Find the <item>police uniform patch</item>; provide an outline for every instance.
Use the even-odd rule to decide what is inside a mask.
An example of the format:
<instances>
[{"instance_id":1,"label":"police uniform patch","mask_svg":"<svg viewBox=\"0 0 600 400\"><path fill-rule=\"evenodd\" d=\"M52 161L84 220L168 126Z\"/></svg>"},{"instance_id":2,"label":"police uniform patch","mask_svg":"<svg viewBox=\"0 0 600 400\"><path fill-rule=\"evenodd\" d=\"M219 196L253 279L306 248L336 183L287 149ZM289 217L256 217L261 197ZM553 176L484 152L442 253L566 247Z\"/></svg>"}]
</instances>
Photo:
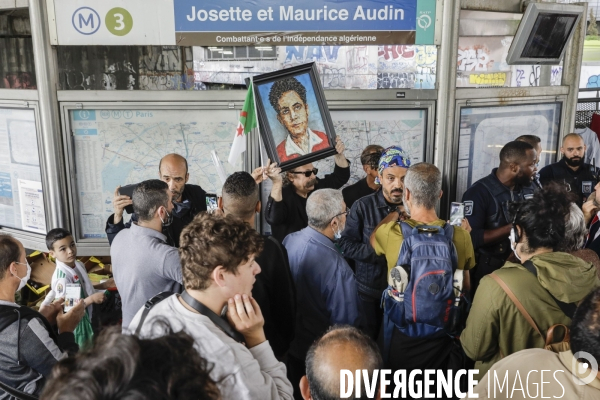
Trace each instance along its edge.
<instances>
[{"instance_id":1,"label":"police uniform patch","mask_svg":"<svg viewBox=\"0 0 600 400\"><path fill-rule=\"evenodd\" d=\"M527 200L533 199L533 196L535 195L531 194L526 194L528 195L524 195L524 199Z\"/></svg>"},{"instance_id":2,"label":"police uniform patch","mask_svg":"<svg viewBox=\"0 0 600 400\"><path fill-rule=\"evenodd\" d=\"M590 181L582 181L582 193L585 194L590 194L592 191L592 182Z\"/></svg>"},{"instance_id":3,"label":"police uniform patch","mask_svg":"<svg viewBox=\"0 0 600 400\"><path fill-rule=\"evenodd\" d=\"M56 298L64 297L64 296L66 292L66 280L63 278L58 278L56 284Z\"/></svg>"},{"instance_id":4,"label":"police uniform patch","mask_svg":"<svg viewBox=\"0 0 600 400\"><path fill-rule=\"evenodd\" d=\"M473 201L469 201L464 201L464 212L465 216L471 216L473 211Z\"/></svg>"}]
</instances>

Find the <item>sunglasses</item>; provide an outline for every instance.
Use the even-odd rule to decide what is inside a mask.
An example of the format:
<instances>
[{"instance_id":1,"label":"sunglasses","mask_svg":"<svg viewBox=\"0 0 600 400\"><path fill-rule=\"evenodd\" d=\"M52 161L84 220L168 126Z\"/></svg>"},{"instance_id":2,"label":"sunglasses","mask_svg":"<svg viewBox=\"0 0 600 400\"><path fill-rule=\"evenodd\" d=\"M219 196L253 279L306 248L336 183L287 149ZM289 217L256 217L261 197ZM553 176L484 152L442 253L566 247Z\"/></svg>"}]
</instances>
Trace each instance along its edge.
<instances>
[{"instance_id":1,"label":"sunglasses","mask_svg":"<svg viewBox=\"0 0 600 400\"><path fill-rule=\"evenodd\" d=\"M318 172L318 169L316 168L311 169L313 170L303 171L289 171L293 174L302 174L306 177L308 178L313 174L316 176Z\"/></svg>"}]
</instances>

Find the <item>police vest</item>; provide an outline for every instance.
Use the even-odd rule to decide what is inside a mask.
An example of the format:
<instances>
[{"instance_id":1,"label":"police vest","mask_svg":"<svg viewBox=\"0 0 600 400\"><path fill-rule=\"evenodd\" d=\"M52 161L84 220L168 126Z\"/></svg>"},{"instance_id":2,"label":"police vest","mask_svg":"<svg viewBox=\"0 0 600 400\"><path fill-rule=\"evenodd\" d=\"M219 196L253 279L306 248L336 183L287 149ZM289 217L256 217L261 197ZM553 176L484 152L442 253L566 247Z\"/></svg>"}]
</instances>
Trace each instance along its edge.
<instances>
[{"instance_id":1,"label":"police vest","mask_svg":"<svg viewBox=\"0 0 600 400\"><path fill-rule=\"evenodd\" d=\"M512 192L503 185L497 178L494 170L491 174L479 181L486 189L489 193L495 204L495 212L487 216L484 228L487 230L495 229L506 225L512 221L512 216L509 212L508 207L511 202L520 202L532 198L535 189L532 184L525 187L516 188ZM486 245L479 248L480 251L487 254L501 256L507 254L510 250L510 240L507 238L500 242Z\"/></svg>"},{"instance_id":2,"label":"police vest","mask_svg":"<svg viewBox=\"0 0 600 400\"><path fill-rule=\"evenodd\" d=\"M595 174L591 169L595 168L589 164L582 164L575 176L568 171L568 166L558 162L550 165L553 176L553 180L559 183L568 184L572 193L577 194L579 199L577 204L580 208L584 201L592 192L597 182Z\"/></svg>"}]
</instances>

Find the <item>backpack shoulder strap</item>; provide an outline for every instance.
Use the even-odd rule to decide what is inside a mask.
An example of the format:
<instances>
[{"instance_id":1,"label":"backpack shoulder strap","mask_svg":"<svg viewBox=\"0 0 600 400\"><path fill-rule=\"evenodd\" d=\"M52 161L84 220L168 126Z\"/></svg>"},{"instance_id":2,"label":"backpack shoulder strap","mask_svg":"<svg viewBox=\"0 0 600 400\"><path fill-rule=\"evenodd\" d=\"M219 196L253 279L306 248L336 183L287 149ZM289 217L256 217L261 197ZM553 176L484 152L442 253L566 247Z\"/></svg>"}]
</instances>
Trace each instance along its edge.
<instances>
[{"instance_id":1,"label":"backpack shoulder strap","mask_svg":"<svg viewBox=\"0 0 600 400\"><path fill-rule=\"evenodd\" d=\"M38 400L38 397L35 396L11 387L7 385L0 381L0 389L1 389L11 396L19 400Z\"/></svg>"},{"instance_id":2,"label":"backpack shoulder strap","mask_svg":"<svg viewBox=\"0 0 600 400\"><path fill-rule=\"evenodd\" d=\"M400 265L400 260L403 248L407 238L411 236L413 233L413 228L407 223L403 221L399 221L398 224L400 228L402 235L403 240L401 244L398 252L398 256L396 264L396 266Z\"/></svg>"},{"instance_id":3,"label":"backpack shoulder strap","mask_svg":"<svg viewBox=\"0 0 600 400\"><path fill-rule=\"evenodd\" d=\"M498 284L505 292L518 309L523 316L531 326L542 338L545 343L546 339L539 329L530 315L519 300L516 297L512 291L500 277L494 273L489 274Z\"/></svg>"},{"instance_id":4,"label":"backpack shoulder strap","mask_svg":"<svg viewBox=\"0 0 600 400\"><path fill-rule=\"evenodd\" d=\"M135 331L135 335L139 335L144 322L148 315L151 309L157 304L174 294L175 293L166 291L158 294L150 299L145 303L143 311L138 325Z\"/></svg>"}]
</instances>

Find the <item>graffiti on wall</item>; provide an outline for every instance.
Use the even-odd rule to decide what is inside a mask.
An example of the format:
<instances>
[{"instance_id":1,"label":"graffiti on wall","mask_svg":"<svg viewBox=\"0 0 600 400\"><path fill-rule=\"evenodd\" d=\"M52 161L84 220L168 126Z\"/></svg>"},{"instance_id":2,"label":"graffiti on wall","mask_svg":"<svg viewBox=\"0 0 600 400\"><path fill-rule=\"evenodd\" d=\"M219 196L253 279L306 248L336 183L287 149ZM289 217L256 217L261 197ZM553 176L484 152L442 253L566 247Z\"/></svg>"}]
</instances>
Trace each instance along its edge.
<instances>
[{"instance_id":1,"label":"graffiti on wall","mask_svg":"<svg viewBox=\"0 0 600 400\"><path fill-rule=\"evenodd\" d=\"M0 37L0 88L17 89L36 89L36 85L35 68L33 56L33 47L31 38L24 38Z\"/></svg>"},{"instance_id":2,"label":"graffiti on wall","mask_svg":"<svg viewBox=\"0 0 600 400\"><path fill-rule=\"evenodd\" d=\"M377 89L377 46L356 45L358 46L283 46L279 48L277 68L285 68L310 62L315 62L320 76L322 84L325 89Z\"/></svg>"},{"instance_id":3,"label":"graffiti on wall","mask_svg":"<svg viewBox=\"0 0 600 400\"><path fill-rule=\"evenodd\" d=\"M194 79L192 48L171 46L62 46L58 48L59 68L59 82L61 90L193 90L199 88Z\"/></svg>"},{"instance_id":4,"label":"graffiti on wall","mask_svg":"<svg viewBox=\"0 0 600 400\"><path fill-rule=\"evenodd\" d=\"M378 46L377 89L401 88L414 89L431 89L435 88L435 80L437 57L437 48L434 46L415 46L403 45L387 46Z\"/></svg>"}]
</instances>

